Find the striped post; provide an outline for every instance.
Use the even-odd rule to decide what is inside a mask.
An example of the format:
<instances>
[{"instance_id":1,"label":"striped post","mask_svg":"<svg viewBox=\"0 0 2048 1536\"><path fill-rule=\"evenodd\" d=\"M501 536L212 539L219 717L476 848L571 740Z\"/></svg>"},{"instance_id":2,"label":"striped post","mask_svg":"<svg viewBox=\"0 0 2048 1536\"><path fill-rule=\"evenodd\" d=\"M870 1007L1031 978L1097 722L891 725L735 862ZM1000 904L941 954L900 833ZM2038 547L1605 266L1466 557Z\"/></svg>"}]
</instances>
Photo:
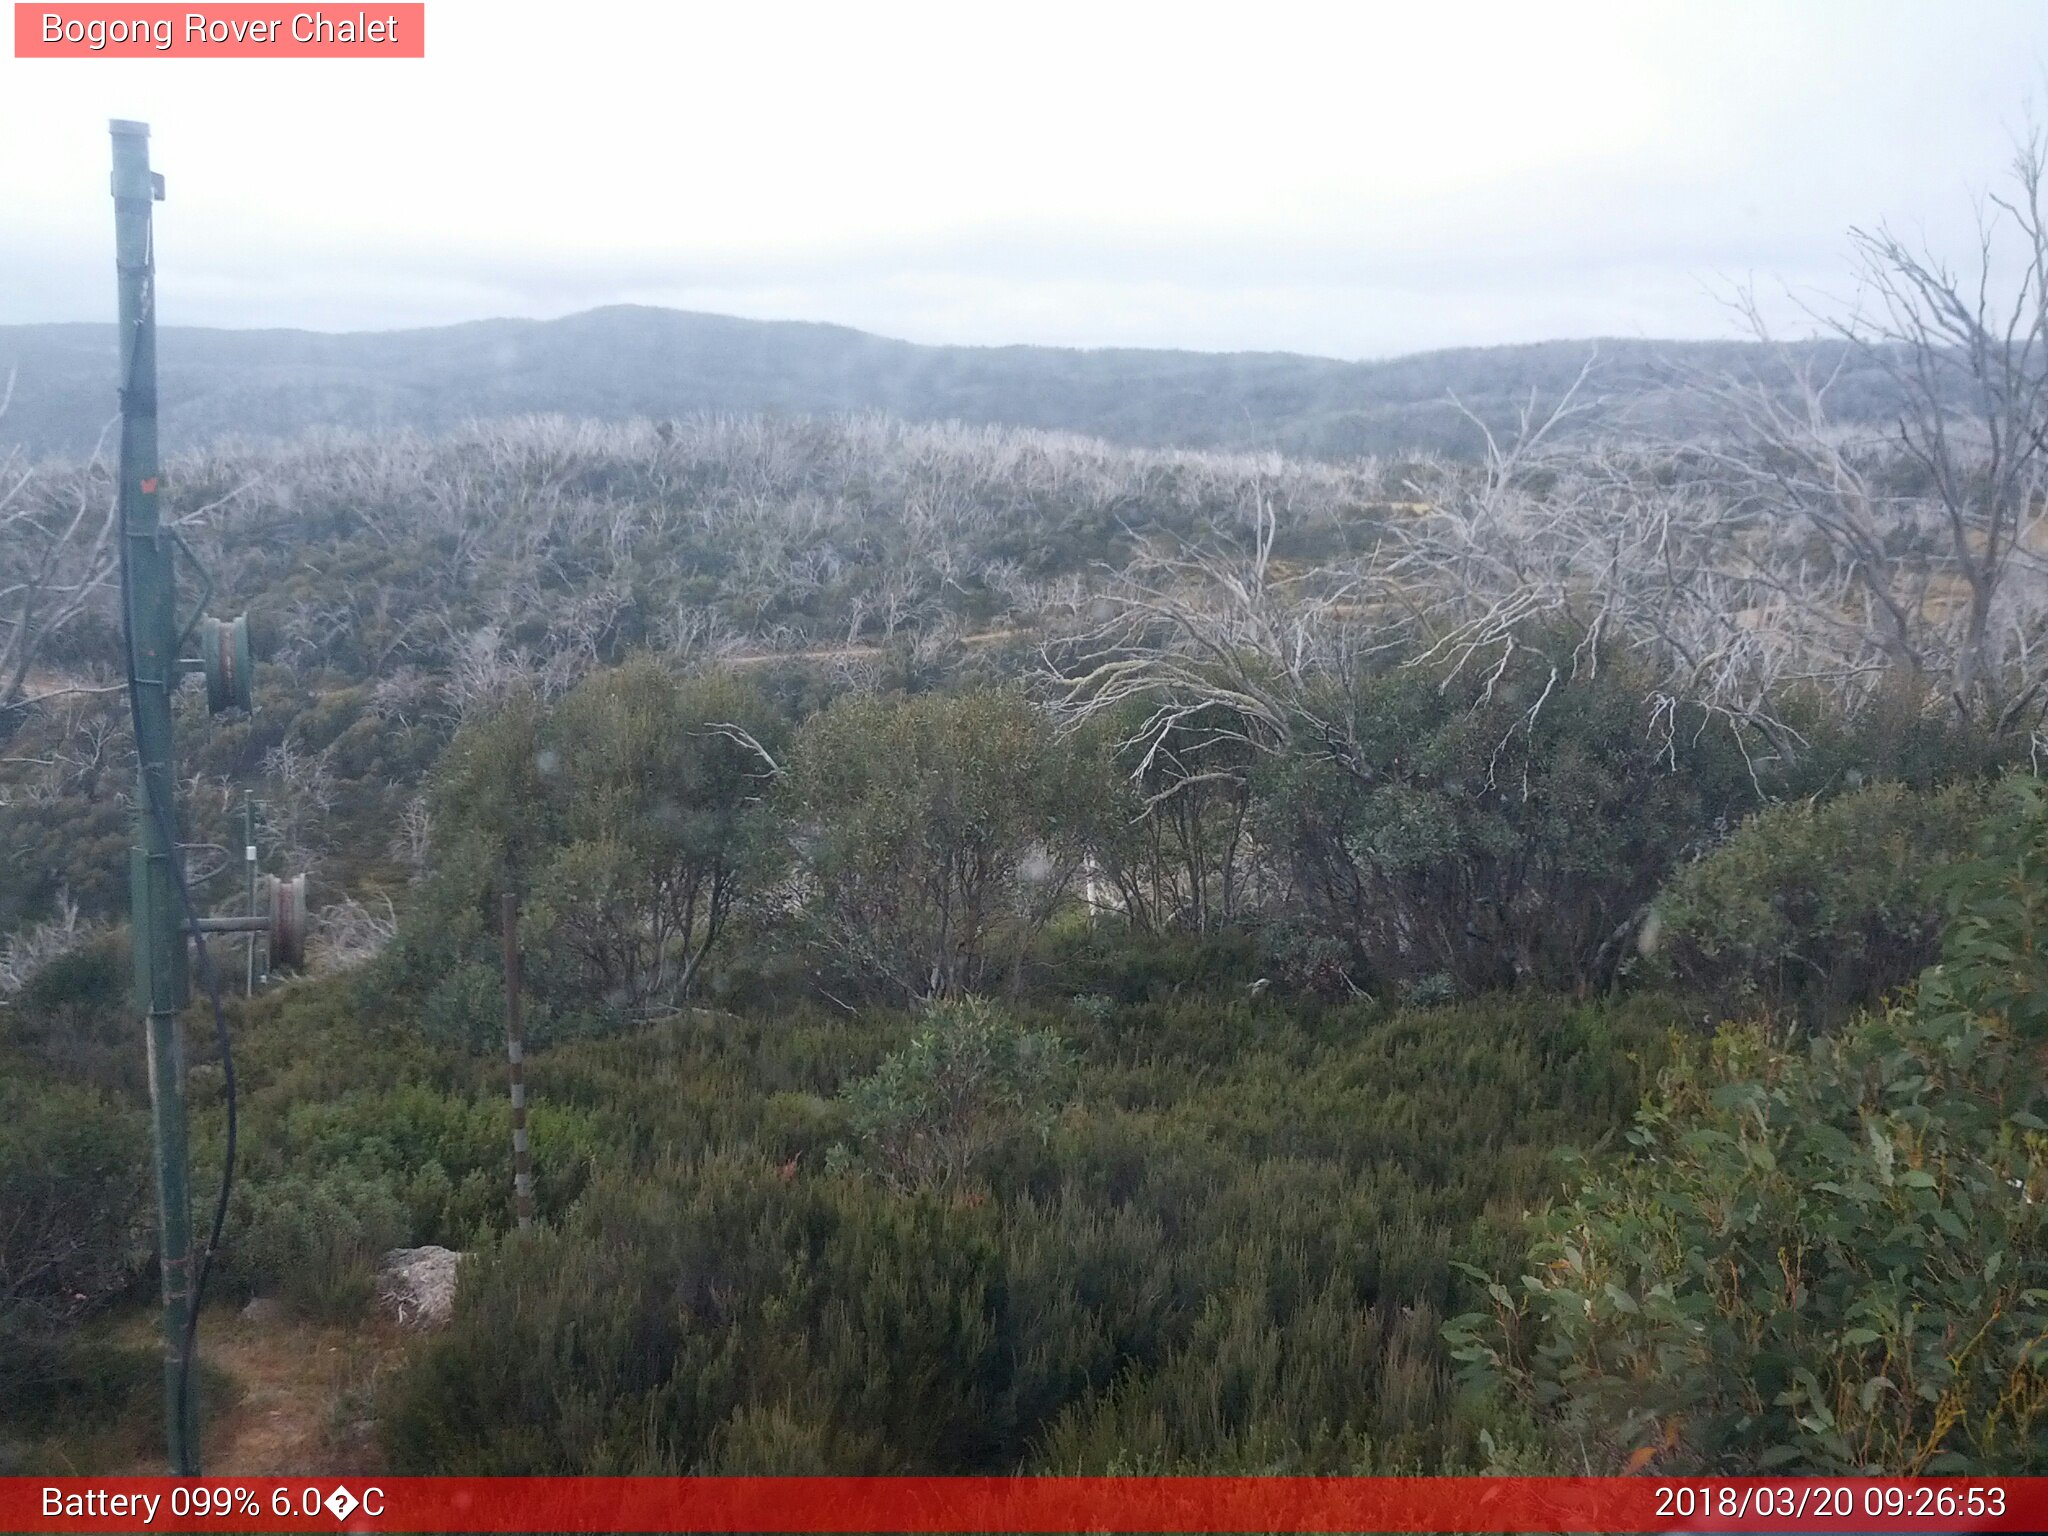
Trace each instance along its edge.
<instances>
[{"instance_id":1,"label":"striped post","mask_svg":"<svg viewBox=\"0 0 2048 1536\"><path fill-rule=\"evenodd\" d=\"M533 1193L524 1074L523 1027L520 1008L520 956L517 938L517 897L506 892L501 903L507 1044L510 1067L510 1091L513 1117L514 1207L518 1227L523 1230L531 1228L533 1215Z\"/></svg>"}]
</instances>

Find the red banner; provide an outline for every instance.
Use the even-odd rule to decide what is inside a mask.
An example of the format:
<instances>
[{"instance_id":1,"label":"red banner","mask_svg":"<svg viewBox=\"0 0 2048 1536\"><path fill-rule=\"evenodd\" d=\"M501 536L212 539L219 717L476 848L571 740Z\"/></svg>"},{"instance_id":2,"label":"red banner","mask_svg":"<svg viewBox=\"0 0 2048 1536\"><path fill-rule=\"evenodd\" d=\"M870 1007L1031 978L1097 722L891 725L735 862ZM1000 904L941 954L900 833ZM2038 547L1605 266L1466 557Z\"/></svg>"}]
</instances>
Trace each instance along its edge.
<instances>
[{"instance_id":1,"label":"red banner","mask_svg":"<svg viewBox=\"0 0 2048 1536\"><path fill-rule=\"evenodd\" d=\"M425 3L371 3L354 7L236 3L194 5L18 2L14 6L14 53L17 58L424 58Z\"/></svg>"},{"instance_id":2,"label":"red banner","mask_svg":"<svg viewBox=\"0 0 2048 1536\"><path fill-rule=\"evenodd\" d=\"M1316 1478L365 1478L345 1479L0 1479L0 1530L11 1532L777 1532L802 1533L1373 1532L1931 1532L2048 1530L2048 1479Z\"/></svg>"}]
</instances>

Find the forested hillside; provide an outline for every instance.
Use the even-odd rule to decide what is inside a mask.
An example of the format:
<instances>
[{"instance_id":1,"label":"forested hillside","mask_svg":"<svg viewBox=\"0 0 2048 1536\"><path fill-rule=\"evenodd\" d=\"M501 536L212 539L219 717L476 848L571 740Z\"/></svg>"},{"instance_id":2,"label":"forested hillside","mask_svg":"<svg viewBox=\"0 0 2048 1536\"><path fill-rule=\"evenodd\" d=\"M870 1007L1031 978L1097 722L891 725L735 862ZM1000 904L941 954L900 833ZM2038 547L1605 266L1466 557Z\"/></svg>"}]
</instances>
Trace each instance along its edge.
<instances>
[{"instance_id":1,"label":"forested hillside","mask_svg":"<svg viewBox=\"0 0 2048 1536\"><path fill-rule=\"evenodd\" d=\"M1740 343L1566 342L1433 353L1378 362L1349 362L1287 354L921 346L827 325L752 321L650 308L613 307L546 322L495 320L430 330L342 334L166 328L160 338L166 444L196 448L230 436L291 436L310 428L450 430L471 418L547 412L610 421L728 411L810 414L879 411L913 422L950 421L1074 431L1133 446L1269 450L1322 458L1426 451L1476 457L1484 440L1450 396L1497 431L1508 430L1532 391L1554 397L1597 354L1610 418L1670 432L1691 421L1673 381L1686 372L1752 372L1763 353ZM0 380L14 372L19 398L0 424L0 447L16 442L37 455L89 453L113 411L115 352L111 326L0 326ZM1867 420L1892 391L1881 370L1854 354L1833 395L1844 420ZM1844 353L1836 343L1799 349L1824 374Z\"/></svg>"}]
</instances>

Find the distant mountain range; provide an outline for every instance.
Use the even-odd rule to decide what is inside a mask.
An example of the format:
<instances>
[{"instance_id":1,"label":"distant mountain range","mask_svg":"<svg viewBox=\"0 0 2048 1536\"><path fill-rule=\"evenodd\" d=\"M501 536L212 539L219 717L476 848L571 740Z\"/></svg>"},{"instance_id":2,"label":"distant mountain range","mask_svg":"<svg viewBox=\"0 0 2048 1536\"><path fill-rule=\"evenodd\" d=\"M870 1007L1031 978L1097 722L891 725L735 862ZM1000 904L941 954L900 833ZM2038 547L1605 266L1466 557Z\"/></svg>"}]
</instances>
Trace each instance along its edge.
<instances>
[{"instance_id":1,"label":"distant mountain range","mask_svg":"<svg viewBox=\"0 0 2048 1536\"><path fill-rule=\"evenodd\" d=\"M165 328L159 342L164 444L173 451L231 436L292 436L312 427L446 429L466 419L543 412L604 419L675 416L703 410L813 414L875 410L914 420L948 419L1075 431L1134 445L1273 449L1315 457L1431 451L1470 455L1480 437L1448 398L1451 393L1489 423L1507 424L1531 390L1554 399L1597 347L1608 408L1650 425L1671 425L1681 408L1669 384L1676 368L1746 368L1758 353L1747 343L1572 341L1435 352L1376 362L1347 362L1294 354L917 345L827 324L758 321L646 307L609 307L550 321L491 320L420 330L328 334L301 331ZM0 420L0 447L20 443L39 456L89 453L115 409L116 344L111 324L0 326L0 382L15 373L13 406ZM1874 369L1842 380L1840 398L1851 417L1882 408L1883 386Z\"/></svg>"}]
</instances>

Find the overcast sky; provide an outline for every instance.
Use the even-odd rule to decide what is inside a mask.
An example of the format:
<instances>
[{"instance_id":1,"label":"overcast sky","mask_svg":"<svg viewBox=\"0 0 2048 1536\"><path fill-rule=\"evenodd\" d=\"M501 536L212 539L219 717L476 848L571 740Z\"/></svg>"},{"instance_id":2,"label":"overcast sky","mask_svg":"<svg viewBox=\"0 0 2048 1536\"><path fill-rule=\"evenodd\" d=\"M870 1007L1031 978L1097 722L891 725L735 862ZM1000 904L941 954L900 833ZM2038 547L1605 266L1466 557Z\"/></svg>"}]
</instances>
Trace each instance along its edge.
<instances>
[{"instance_id":1,"label":"overcast sky","mask_svg":"<svg viewBox=\"0 0 2048 1536\"><path fill-rule=\"evenodd\" d=\"M0 60L0 322L110 319L113 302L106 118L145 118L171 197L157 212L165 323L382 329L641 301L755 317L829 320L918 341L1282 349L1348 357L1554 337L1727 335L1719 294L1731 280L1845 293L1847 227L1883 217L1944 247L1969 240L1973 194L1995 184L2030 102L2048 102L2048 3L2037 0L1846 0L1842 3L1256 4L726 4L429 0L425 61Z\"/></svg>"}]
</instances>

